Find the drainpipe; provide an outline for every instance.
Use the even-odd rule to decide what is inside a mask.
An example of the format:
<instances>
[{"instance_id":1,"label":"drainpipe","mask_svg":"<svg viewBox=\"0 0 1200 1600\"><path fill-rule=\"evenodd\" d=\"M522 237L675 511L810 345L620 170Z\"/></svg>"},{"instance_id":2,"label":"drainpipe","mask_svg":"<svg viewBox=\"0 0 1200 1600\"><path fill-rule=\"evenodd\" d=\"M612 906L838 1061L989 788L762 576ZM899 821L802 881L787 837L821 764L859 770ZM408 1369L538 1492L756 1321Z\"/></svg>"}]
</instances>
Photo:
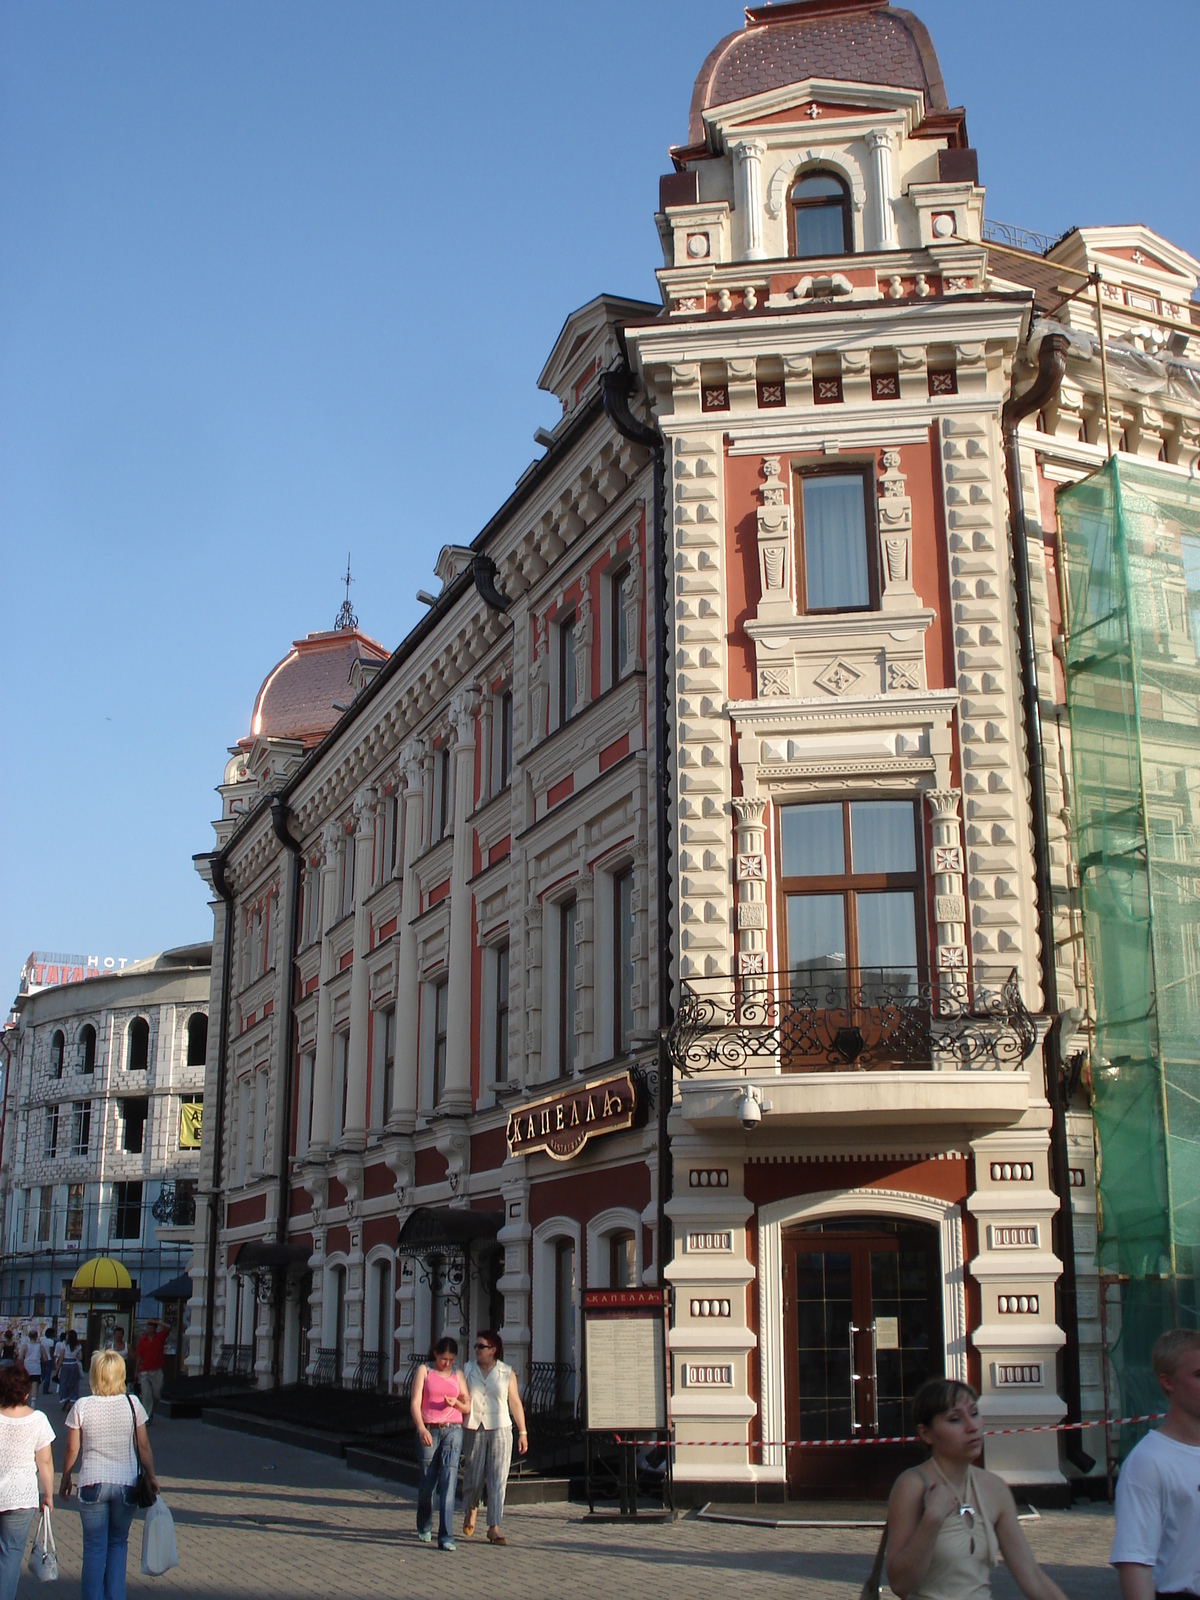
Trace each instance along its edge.
<instances>
[{"instance_id":1,"label":"drainpipe","mask_svg":"<svg viewBox=\"0 0 1200 1600\"><path fill-rule=\"evenodd\" d=\"M281 793L272 796L271 809L272 827L276 837L290 857L289 903L292 911L288 923L284 965L283 1014L280 1021L282 1128L280 1138L279 1191L277 1209L277 1243L286 1245L290 1215L290 1145L292 1114L293 1056L293 1031L297 932L300 914L301 848L291 834L289 826L290 809ZM281 1381L283 1324L286 1301L286 1268L282 1268L285 1287L284 1302L276 1311L271 1371L277 1383Z\"/></svg>"},{"instance_id":2,"label":"drainpipe","mask_svg":"<svg viewBox=\"0 0 1200 1600\"><path fill-rule=\"evenodd\" d=\"M215 1122L211 1179L208 1200L208 1288L205 1318L203 1372L205 1376L211 1375L215 1322L215 1285L225 1104L234 921L234 894L226 879L226 857L222 851L209 858L213 886L226 907L223 940L221 1005L219 1021Z\"/></svg>"},{"instance_id":3,"label":"drainpipe","mask_svg":"<svg viewBox=\"0 0 1200 1600\"><path fill-rule=\"evenodd\" d=\"M666 1037L672 1020L668 864L670 852L669 815L669 773L667 749L669 665L668 660L665 516L665 448L660 430L639 420L628 407L635 380L626 360L623 368L601 374L601 389L605 413L620 435L652 451L654 495L652 546L655 661L659 687L655 708L655 785L658 858L657 887L658 953L658 1149L657 1261L659 1289L666 1290L665 1268L669 1259L666 1206L674 1187L667 1122L673 1099L673 1078Z\"/></svg>"},{"instance_id":4,"label":"drainpipe","mask_svg":"<svg viewBox=\"0 0 1200 1600\"><path fill-rule=\"evenodd\" d=\"M1030 388L1006 402L1002 415L1018 627L1027 761L1029 773L1043 1009L1051 1021L1043 1045L1044 1076L1051 1113L1050 1165L1053 1187L1060 1201L1056 1225L1058 1251L1062 1266L1058 1300L1059 1321L1065 1336L1063 1371L1067 1422L1082 1421L1075 1253L1061 1045L1061 1030L1053 926L1047 808L1036 657L1031 604L1027 528L1019 460L1018 426L1023 418L1039 410L1058 390L1065 372L1068 341L1061 333L1044 335L1038 353L1038 375ZM1089 1473L1096 1463L1083 1449L1079 1433L1066 1434L1065 1457L1082 1474Z\"/></svg>"}]
</instances>

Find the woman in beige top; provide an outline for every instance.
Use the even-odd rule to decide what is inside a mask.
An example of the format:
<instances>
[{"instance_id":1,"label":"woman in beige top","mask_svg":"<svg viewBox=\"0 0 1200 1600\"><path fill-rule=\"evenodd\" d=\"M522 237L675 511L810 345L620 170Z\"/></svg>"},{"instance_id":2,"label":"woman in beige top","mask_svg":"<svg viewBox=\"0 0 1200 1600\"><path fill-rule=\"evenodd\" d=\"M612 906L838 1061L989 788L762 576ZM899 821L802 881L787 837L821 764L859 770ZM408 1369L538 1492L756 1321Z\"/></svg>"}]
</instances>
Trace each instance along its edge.
<instances>
[{"instance_id":1,"label":"woman in beige top","mask_svg":"<svg viewBox=\"0 0 1200 1600\"><path fill-rule=\"evenodd\" d=\"M930 1379L918 1390L913 1403L914 1430L931 1451L929 1462L900 1474L888 1502L887 1583L901 1600L990 1600L990 1572L1002 1553L1010 1572L1028 1600L1067 1600L1062 1591L1039 1567L1021 1529L1012 1493L1001 1478L974 1465L982 1456L983 1434L976 1392L968 1385L947 1379Z\"/></svg>"}]
</instances>

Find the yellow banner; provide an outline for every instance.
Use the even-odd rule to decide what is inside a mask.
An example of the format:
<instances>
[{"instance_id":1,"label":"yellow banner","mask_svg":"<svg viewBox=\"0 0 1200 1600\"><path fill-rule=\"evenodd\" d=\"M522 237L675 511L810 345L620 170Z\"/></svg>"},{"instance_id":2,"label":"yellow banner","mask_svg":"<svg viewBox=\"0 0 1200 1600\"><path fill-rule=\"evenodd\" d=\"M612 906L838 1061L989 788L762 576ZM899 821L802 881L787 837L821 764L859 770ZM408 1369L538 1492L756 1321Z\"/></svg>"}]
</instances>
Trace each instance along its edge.
<instances>
[{"instance_id":1,"label":"yellow banner","mask_svg":"<svg viewBox=\"0 0 1200 1600\"><path fill-rule=\"evenodd\" d=\"M201 1142L203 1104L199 1102L185 1102L181 1104L179 1136L179 1148L184 1149L199 1149Z\"/></svg>"}]
</instances>

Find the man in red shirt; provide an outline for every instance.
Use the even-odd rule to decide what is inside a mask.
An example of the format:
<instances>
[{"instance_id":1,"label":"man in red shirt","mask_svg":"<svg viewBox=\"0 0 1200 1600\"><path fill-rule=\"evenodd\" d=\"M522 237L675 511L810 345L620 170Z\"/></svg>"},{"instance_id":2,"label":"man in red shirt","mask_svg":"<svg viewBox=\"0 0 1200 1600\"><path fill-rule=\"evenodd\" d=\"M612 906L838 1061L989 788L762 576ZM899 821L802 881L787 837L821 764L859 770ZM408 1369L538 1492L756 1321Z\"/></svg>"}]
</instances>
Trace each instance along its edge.
<instances>
[{"instance_id":1,"label":"man in red shirt","mask_svg":"<svg viewBox=\"0 0 1200 1600\"><path fill-rule=\"evenodd\" d=\"M135 1352L135 1374L148 1422L152 1420L155 1403L161 1396L164 1378L165 1346L168 1335L168 1326L151 1318L146 1325L145 1331L137 1344Z\"/></svg>"}]
</instances>

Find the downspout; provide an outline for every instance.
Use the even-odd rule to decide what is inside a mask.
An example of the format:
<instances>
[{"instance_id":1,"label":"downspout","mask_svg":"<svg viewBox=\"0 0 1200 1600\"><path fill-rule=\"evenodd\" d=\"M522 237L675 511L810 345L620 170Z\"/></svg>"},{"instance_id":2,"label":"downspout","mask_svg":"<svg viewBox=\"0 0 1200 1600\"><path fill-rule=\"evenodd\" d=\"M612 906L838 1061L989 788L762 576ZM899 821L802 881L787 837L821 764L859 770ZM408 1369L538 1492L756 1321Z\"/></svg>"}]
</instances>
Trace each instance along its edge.
<instances>
[{"instance_id":1,"label":"downspout","mask_svg":"<svg viewBox=\"0 0 1200 1600\"><path fill-rule=\"evenodd\" d=\"M1030 388L1006 402L1002 415L1016 603L1032 825L1043 1009L1051 1021L1043 1044L1044 1078L1051 1111L1050 1167L1053 1186L1060 1202L1056 1223L1058 1253L1063 1266L1059 1286L1059 1319L1064 1335L1063 1370L1067 1423L1082 1421L1075 1251L1061 1045L1061 1027L1054 941L1047 808L1038 680L1031 604L1027 528L1020 467L1018 429L1023 418L1039 410L1057 392L1065 372L1068 341L1063 334L1045 334L1038 352L1038 375ZM1083 1449L1078 1431L1067 1433L1064 1448L1067 1460L1082 1474L1089 1473L1096 1463Z\"/></svg>"},{"instance_id":2,"label":"downspout","mask_svg":"<svg viewBox=\"0 0 1200 1600\"><path fill-rule=\"evenodd\" d=\"M284 968L283 1011L280 1026L282 1065L282 1127L279 1139L279 1189L277 1209L277 1243L286 1245L290 1215L290 1150L292 1115L293 1055L293 1028L295 997L295 959L300 906L301 848L292 835L288 825L290 812L286 800L279 794L272 797L271 820L275 836L290 856L289 904L292 912L288 922ZM276 1308L271 1372L278 1384L282 1375L283 1305ZM285 1296L286 1305L286 1271L284 1267Z\"/></svg>"},{"instance_id":3,"label":"downspout","mask_svg":"<svg viewBox=\"0 0 1200 1600\"><path fill-rule=\"evenodd\" d=\"M655 783L657 847L658 993L658 1116L657 1276L659 1289L667 1290L665 1271L671 1253L668 1247L666 1206L674 1188L667 1120L673 1100L673 1073L666 1039L672 1020L670 911L668 863L670 857L668 737L668 667L665 511L665 446L660 430L639 420L628 407L635 380L627 360L622 368L601 374L601 389L606 416L623 437L651 451L653 460L653 596L655 623L654 646L659 690L655 706Z\"/></svg>"},{"instance_id":4,"label":"downspout","mask_svg":"<svg viewBox=\"0 0 1200 1600\"><path fill-rule=\"evenodd\" d=\"M234 921L233 905L234 894L226 879L227 858L222 851L210 857L210 872L214 888L225 905L225 922L223 938L221 1006L219 1019L215 1122L212 1169L208 1202L208 1255L203 1367L204 1376L211 1376L215 1320L215 1286L224 1122Z\"/></svg>"}]
</instances>

